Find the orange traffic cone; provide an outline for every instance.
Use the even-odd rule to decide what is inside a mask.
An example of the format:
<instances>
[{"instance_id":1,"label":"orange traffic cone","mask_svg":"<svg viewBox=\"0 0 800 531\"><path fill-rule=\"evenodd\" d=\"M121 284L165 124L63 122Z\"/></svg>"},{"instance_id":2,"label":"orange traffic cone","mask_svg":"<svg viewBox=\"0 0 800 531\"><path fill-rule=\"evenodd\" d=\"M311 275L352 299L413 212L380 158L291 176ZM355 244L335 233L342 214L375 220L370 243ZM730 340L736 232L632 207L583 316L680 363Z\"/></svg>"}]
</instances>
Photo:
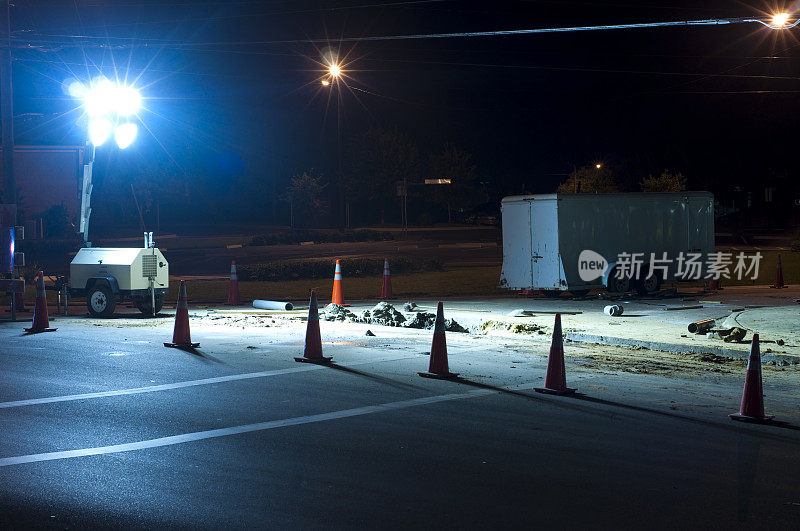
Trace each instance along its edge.
<instances>
[{"instance_id":1,"label":"orange traffic cone","mask_svg":"<svg viewBox=\"0 0 800 531\"><path fill-rule=\"evenodd\" d=\"M381 299L392 299L393 297L391 283L389 265L388 259L385 257L384 266L383 281L381 293Z\"/></svg>"},{"instance_id":2,"label":"orange traffic cone","mask_svg":"<svg viewBox=\"0 0 800 531\"><path fill-rule=\"evenodd\" d=\"M336 304L340 306L344 306L342 291L342 280L340 262L337 258L336 262L332 296L331 303Z\"/></svg>"},{"instance_id":3,"label":"orange traffic cone","mask_svg":"<svg viewBox=\"0 0 800 531\"><path fill-rule=\"evenodd\" d=\"M575 390L566 387L563 341L561 321L561 316L557 313L555 317L555 321L554 328L550 350L544 388L535 388L535 392L560 395L574 394Z\"/></svg>"},{"instance_id":4,"label":"orange traffic cone","mask_svg":"<svg viewBox=\"0 0 800 531\"><path fill-rule=\"evenodd\" d=\"M240 304L240 300L238 284L238 278L237 274L235 261L232 261L231 265L230 278L229 288L227 301L226 305L236 306Z\"/></svg>"},{"instance_id":5,"label":"orange traffic cone","mask_svg":"<svg viewBox=\"0 0 800 531\"><path fill-rule=\"evenodd\" d=\"M458 374L449 372L445 331L445 324L443 312L443 304L440 300L438 304L432 344L430 355L429 372L418 372L419 376L437 379L453 379L457 378Z\"/></svg>"},{"instance_id":6,"label":"orange traffic cone","mask_svg":"<svg viewBox=\"0 0 800 531\"><path fill-rule=\"evenodd\" d=\"M739 412L728 416L732 419L740 421L761 423L770 421L774 416L764 414L763 395L760 352L759 341L759 334L753 334L742 399Z\"/></svg>"},{"instance_id":7,"label":"orange traffic cone","mask_svg":"<svg viewBox=\"0 0 800 531\"><path fill-rule=\"evenodd\" d=\"M774 284L770 287L779 289L784 288L788 288L788 286L784 285L782 270L781 256L779 253L777 256L777 263L776 268L775 279Z\"/></svg>"},{"instance_id":8,"label":"orange traffic cone","mask_svg":"<svg viewBox=\"0 0 800 531\"><path fill-rule=\"evenodd\" d=\"M49 321L43 271L39 271L37 281L37 292L34 309L32 328L25 328L24 330L29 333L51 332L57 330L57 328L49 328Z\"/></svg>"},{"instance_id":9,"label":"orange traffic cone","mask_svg":"<svg viewBox=\"0 0 800 531\"><path fill-rule=\"evenodd\" d=\"M304 351L303 357L295 357L295 361L302 362L322 364L331 364L332 357L323 357L322 352L321 337L320 333L318 309L318 303L316 294L316 290L312 290L310 300Z\"/></svg>"},{"instance_id":10,"label":"orange traffic cone","mask_svg":"<svg viewBox=\"0 0 800 531\"><path fill-rule=\"evenodd\" d=\"M192 349L198 347L199 343L191 343L188 309L188 304L187 293L184 281L181 279L177 304L173 337L172 343L164 343L164 346L173 348Z\"/></svg>"}]
</instances>

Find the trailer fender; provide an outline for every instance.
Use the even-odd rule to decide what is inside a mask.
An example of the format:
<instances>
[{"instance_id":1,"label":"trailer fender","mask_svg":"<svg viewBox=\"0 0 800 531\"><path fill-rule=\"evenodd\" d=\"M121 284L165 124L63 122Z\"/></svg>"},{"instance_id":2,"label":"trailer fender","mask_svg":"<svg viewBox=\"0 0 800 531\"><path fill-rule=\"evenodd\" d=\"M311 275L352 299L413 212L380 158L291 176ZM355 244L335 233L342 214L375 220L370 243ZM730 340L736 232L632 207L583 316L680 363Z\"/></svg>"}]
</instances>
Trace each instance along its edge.
<instances>
[{"instance_id":1,"label":"trailer fender","mask_svg":"<svg viewBox=\"0 0 800 531\"><path fill-rule=\"evenodd\" d=\"M608 281L617 263L615 262L610 262L605 270L605 271L602 278L602 285L607 288L608 286Z\"/></svg>"},{"instance_id":2,"label":"trailer fender","mask_svg":"<svg viewBox=\"0 0 800 531\"><path fill-rule=\"evenodd\" d=\"M98 277L94 278L87 279L86 288L87 292L92 289L95 285L100 284L106 285L112 292L112 293L116 295L120 293L120 291L117 279L114 277Z\"/></svg>"}]
</instances>

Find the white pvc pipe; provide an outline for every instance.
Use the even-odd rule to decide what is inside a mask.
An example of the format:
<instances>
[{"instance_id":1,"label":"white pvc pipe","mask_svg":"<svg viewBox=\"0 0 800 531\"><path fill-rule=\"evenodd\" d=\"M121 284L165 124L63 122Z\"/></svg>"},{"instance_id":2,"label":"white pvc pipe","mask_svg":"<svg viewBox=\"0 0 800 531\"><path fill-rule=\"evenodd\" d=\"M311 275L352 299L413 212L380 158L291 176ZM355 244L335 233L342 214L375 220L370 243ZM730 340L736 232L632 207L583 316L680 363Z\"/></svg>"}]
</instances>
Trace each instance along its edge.
<instances>
[{"instance_id":1,"label":"white pvc pipe","mask_svg":"<svg viewBox=\"0 0 800 531\"><path fill-rule=\"evenodd\" d=\"M253 300L253 307L260 309L271 310L278 310L291 311L294 307L292 303L286 302L275 301L261 300Z\"/></svg>"}]
</instances>

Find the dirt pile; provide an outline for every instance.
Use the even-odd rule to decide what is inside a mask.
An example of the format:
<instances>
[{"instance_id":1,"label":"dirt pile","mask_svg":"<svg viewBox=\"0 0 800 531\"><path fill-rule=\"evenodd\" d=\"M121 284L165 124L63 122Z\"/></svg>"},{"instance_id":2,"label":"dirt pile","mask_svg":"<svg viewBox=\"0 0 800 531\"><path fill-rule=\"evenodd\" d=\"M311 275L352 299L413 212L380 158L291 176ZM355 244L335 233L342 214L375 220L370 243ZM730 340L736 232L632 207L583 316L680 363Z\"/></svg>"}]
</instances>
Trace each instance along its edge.
<instances>
[{"instance_id":1,"label":"dirt pile","mask_svg":"<svg viewBox=\"0 0 800 531\"><path fill-rule=\"evenodd\" d=\"M543 327L533 323L509 323L501 321L490 320L482 323L478 328L478 332L485 335L494 330L507 331L516 334L525 334L529 335L538 334L542 335L547 333Z\"/></svg>"},{"instance_id":2,"label":"dirt pile","mask_svg":"<svg viewBox=\"0 0 800 531\"><path fill-rule=\"evenodd\" d=\"M321 318L326 321L358 322L362 322L358 316L344 307L333 303L331 303L323 308Z\"/></svg>"},{"instance_id":3,"label":"dirt pile","mask_svg":"<svg viewBox=\"0 0 800 531\"><path fill-rule=\"evenodd\" d=\"M385 326L405 326L406 319L403 314L397 311L394 306L386 302L381 302L371 309L364 311L361 317L361 322L378 324Z\"/></svg>"}]
</instances>

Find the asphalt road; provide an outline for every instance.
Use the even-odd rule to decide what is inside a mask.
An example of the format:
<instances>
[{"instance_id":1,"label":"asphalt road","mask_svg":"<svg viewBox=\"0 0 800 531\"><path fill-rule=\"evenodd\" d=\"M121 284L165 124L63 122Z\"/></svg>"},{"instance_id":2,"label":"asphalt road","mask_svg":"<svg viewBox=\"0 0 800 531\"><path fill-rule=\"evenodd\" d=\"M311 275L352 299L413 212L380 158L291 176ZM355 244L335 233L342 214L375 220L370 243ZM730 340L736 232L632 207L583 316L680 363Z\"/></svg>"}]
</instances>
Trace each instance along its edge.
<instances>
[{"instance_id":1,"label":"asphalt road","mask_svg":"<svg viewBox=\"0 0 800 531\"><path fill-rule=\"evenodd\" d=\"M724 413L737 408L740 386L725 379L680 379L584 370L568 362L569 377L586 395L575 399L532 393L544 373L544 352L526 353L505 340L490 341L448 333L452 368L480 386L418 378L415 371L427 369L429 332L405 340L382 328L371 338L336 332L323 322L324 349L340 366L331 368L294 363L291 357L301 352L303 325L254 329L193 329L193 339L202 343L198 354L161 347L172 331L169 319L154 327L75 319L57 322L58 332L22 337L20 323L0 323L0 431L0 523L3 527L280 528L611 528L792 528L800 519L800 430L729 422ZM664 407L668 397L696 403L698 408Z\"/></svg>"}]
</instances>

